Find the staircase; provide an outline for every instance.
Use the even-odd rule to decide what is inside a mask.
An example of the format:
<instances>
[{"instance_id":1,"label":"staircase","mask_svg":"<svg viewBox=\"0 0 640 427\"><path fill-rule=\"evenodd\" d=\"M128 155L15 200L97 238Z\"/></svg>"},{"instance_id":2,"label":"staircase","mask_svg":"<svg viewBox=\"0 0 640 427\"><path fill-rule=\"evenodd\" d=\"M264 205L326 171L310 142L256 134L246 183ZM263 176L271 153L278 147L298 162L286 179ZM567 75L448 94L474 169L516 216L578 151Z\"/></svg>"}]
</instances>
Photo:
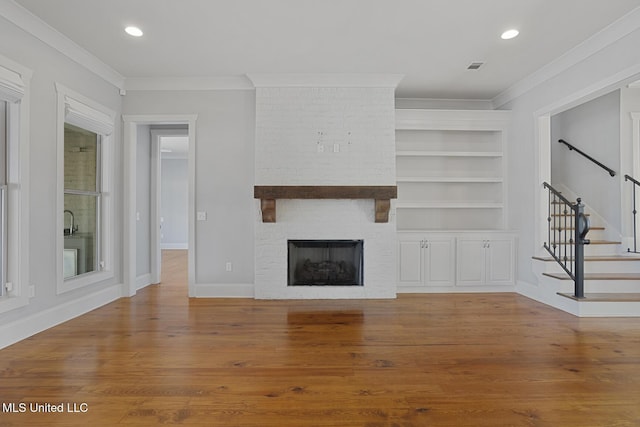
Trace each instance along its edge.
<instances>
[{"instance_id":1,"label":"staircase","mask_svg":"<svg viewBox=\"0 0 640 427\"><path fill-rule=\"evenodd\" d=\"M574 282L552 256L534 256L534 271L539 278L540 292L546 303L579 316L640 316L640 254L628 253L627 248L623 248L621 242L606 239L606 228L600 224L594 224L595 217L586 212L592 223L587 237L591 243L584 246L585 259L584 266L584 298L575 298L574 293ZM568 244L564 241L552 241L551 244L561 247ZM552 237L556 229L552 228ZM574 260L569 255L568 260Z\"/></svg>"}]
</instances>

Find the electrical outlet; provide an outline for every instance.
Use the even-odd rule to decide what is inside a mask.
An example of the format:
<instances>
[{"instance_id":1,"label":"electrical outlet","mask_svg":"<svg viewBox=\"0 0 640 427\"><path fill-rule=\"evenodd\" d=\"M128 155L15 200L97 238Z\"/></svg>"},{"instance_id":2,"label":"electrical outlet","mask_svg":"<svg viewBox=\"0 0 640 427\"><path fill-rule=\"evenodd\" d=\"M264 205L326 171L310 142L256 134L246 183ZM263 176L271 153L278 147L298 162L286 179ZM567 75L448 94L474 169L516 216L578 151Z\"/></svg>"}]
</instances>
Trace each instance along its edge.
<instances>
[{"instance_id":1,"label":"electrical outlet","mask_svg":"<svg viewBox=\"0 0 640 427\"><path fill-rule=\"evenodd\" d=\"M232 262L226 262L225 268L227 272L231 272L232 270Z\"/></svg>"},{"instance_id":2,"label":"electrical outlet","mask_svg":"<svg viewBox=\"0 0 640 427\"><path fill-rule=\"evenodd\" d=\"M30 285L28 289L29 291L29 298L34 298L35 296L35 287L34 285Z\"/></svg>"},{"instance_id":3,"label":"electrical outlet","mask_svg":"<svg viewBox=\"0 0 640 427\"><path fill-rule=\"evenodd\" d=\"M335 153L339 153L340 151L340 144L336 143L333 146L333 152Z\"/></svg>"}]
</instances>

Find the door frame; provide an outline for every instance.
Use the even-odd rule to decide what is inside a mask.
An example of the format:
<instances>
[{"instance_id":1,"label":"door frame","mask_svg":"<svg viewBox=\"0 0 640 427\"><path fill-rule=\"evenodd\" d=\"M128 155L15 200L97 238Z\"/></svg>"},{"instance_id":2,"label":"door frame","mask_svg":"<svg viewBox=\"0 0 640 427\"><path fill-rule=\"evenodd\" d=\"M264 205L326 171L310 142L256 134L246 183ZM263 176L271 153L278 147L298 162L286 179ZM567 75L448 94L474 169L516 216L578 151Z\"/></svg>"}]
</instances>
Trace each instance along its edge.
<instances>
[{"instance_id":1,"label":"door frame","mask_svg":"<svg viewBox=\"0 0 640 427\"><path fill-rule=\"evenodd\" d=\"M137 129L137 125L187 125L188 141L188 222L188 297L195 297L195 225L194 221L195 205L195 177L196 173L195 160L196 125L197 115L123 115L123 130L124 181L123 254L123 281L122 296L131 296L136 295L136 199Z\"/></svg>"},{"instance_id":2,"label":"door frame","mask_svg":"<svg viewBox=\"0 0 640 427\"><path fill-rule=\"evenodd\" d=\"M539 109L534 112L535 128L535 141L537 145L535 162L536 168L535 184L538 189L535 193L535 208L533 212L536 216L532 221L535 225L534 254L541 255L546 253L543 245L546 239L547 215L547 202L546 191L543 187L543 182L551 182L551 117L562 112L599 97L633 82L640 78L640 64L628 68L601 80L551 104ZM623 240L629 232L625 228L625 214L621 206ZM629 152L621 147L620 153L621 159L621 165L625 165L624 158ZM619 172L621 177L630 172L624 169ZM623 186L623 179L619 185Z\"/></svg>"}]
</instances>

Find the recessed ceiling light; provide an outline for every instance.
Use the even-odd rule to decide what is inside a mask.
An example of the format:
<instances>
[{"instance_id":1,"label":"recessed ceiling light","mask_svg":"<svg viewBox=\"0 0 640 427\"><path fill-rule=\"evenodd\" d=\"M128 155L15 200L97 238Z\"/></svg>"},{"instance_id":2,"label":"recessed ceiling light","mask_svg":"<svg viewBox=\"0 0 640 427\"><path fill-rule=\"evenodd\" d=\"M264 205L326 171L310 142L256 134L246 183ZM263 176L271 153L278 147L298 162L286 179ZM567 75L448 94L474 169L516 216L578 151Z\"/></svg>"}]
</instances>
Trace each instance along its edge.
<instances>
[{"instance_id":1,"label":"recessed ceiling light","mask_svg":"<svg viewBox=\"0 0 640 427\"><path fill-rule=\"evenodd\" d=\"M501 38L505 40L512 39L518 36L519 32L519 31L515 29L511 29L502 33Z\"/></svg>"},{"instance_id":2,"label":"recessed ceiling light","mask_svg":"<svg viewBox=\"0 0 640 427\"><path fill-rule=\"evenodd\" d=\"M130 35L136 37L140 37L143 35L143 31L139 28L134 26L129 26L125 28L125 32Z\"/></svg>"}]
</instances>

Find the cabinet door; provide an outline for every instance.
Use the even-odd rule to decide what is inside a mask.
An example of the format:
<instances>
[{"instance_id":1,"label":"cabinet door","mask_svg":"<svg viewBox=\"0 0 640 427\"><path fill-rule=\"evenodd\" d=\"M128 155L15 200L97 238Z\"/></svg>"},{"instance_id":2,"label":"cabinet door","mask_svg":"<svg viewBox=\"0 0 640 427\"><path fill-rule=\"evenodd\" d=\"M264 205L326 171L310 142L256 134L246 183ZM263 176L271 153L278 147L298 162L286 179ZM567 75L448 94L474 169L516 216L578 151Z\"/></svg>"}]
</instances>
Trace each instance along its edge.
<instances>
[{"instance_id":1,"label":"cabinet door","mask_svg":"<svg viewBox=\"0 0 640 427\"><path fill-rule=\"evenodd\" d=\"M454 239L442 239L438 240L428 239L426 247L424 251L424 275L425 285L430 286L453 286L455 283L455 248Z\"/></svg>"},{"instance_id":2,"label":"cabinet door","mask_svg":"<svg viewBox=\"0 0 640 427\"><path fill-rule=\"evenodd\" d=\"M486 252L487 254L487 275L486 273L487 284L498 285L510 285L514 284L515 275L514 272L515 259L514 252L514 243L513 239L490 239Z\"/></svg>"},{"instance_id":3,"label":"cabinet door","mask_svg":"<svg viewBox=\"0 0 640 427\"><path fill-rule=\"evenodd\" d=\"M398 267L399 283L400 285L409 286L421 286L423 281L422 278L422 240L401 240L399 243L398 251L399 269Z\"/></svg>"},{"instance_id":4,"label":"cabinet door","mask_svg":"<svg viewBox=\"0 0 640 427\"><path fill-rule=\"evenodd\" d=\"M478 239L472 239L460 238L457 243L456 257L457 269L457 286L483 285L485 281L486 264L485 251L486 240Z\"/></svg>"}]
</instances>

